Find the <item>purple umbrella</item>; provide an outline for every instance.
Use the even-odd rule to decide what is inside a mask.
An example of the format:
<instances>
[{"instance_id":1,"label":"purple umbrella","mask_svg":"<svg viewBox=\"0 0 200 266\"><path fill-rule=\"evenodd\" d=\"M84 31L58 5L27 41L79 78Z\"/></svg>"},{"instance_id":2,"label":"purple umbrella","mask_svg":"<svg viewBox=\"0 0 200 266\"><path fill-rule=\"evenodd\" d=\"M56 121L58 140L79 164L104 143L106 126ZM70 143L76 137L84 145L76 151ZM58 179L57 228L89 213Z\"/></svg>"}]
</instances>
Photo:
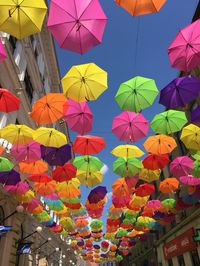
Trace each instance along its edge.
<instances>
[{"instance_id":1,"label":"purple umbrella","mask_svg":"<svg viewBox=\"0 0 200 266\"><path fill-rule=\"evenodd\" d=\"M71 146L68 144L67 144L63 146L58 148L52 147L46 147L42 145L41 148L41 156L45 162L46 161L49 165L53 166L56 165L63 165L67 162L72 158L71 151Z\"/></svg>"},{"instance_id":2,"label":"purple umbrella","mask_svg":"<svg viewBox=\"0 0 200 266\"><path fill-rule=\"evenodd\" d=\"M161 90L159 103L165 106L165 107L170 108L185 107L185 105L197 98L200 91L200 81L198 80L194 77L190 75L174 79L173 81L169 83L166 87Z\"/></svg>"},{"instance_id":3,"label":"purple umbrella","mask_svg":"<svg viewBox=\"0 0 200 266\"><path fill-rule=\"evenodd\" d=\"M0 172L0 183L4 184L5 185L15 185L19 182L21 181L20 176L20 174L14 170L12 170L8 172Z\"/></svg>"},{"instance_id":4,"label":"purple umbrella","mask_svg":"<svg viewBox=\"0 0 200 266\"><path fill-rule=\"evenodd\" d=\"M199 126L200 126L200 106L197 107L197 108L192 111L191 112L191 123L195 124Z\"/></svg>"},{"instance_id":5,"label":"purple umbrella","mask_svg":"<svg viewBox=\"0 0 200 266\"><path fill-rule=\"evenodd\" d=\"M106 187L100 186L97 187L90 191L88 198L89 202L92 203L96 203L100 201L104 198L107 193L107 191Z\"/></svg>"}]
</instances>

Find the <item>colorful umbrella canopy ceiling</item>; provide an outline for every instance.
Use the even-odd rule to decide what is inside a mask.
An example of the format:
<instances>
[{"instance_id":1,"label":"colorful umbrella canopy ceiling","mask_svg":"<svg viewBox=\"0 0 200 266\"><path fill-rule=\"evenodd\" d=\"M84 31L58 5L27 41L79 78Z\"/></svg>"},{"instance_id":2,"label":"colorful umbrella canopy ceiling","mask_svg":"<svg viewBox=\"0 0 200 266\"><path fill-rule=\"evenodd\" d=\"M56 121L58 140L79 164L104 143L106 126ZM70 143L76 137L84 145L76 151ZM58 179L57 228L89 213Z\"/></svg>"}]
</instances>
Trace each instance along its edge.
<instances>
[{"instance_id":1,"label":"colorful umbrella canopy ceiling","mask_svg":"<svg viewBox=\"0 0 200 266\"><path fill-rule=\"evenodd\" d=\"M95 136L87 135L85 136L77 136L75 139L73 147L73 151L76 153L84 155L96 154L100 152L105 146L105 143L104 138Z\"/></svg>"},{"instance_id":2,"label":"colorful umbrella canopy ceiling","mask_svg":"<svg viewBox=\"0 0 200 266\"><path fill-rule=\"evenodd\" d=\"M0 88L0 112L4 112L8 113L10 112L17 111L19 109L20 105L20 100L13 94L8 90L6 89Z\"/></svg>"}]
</instances>

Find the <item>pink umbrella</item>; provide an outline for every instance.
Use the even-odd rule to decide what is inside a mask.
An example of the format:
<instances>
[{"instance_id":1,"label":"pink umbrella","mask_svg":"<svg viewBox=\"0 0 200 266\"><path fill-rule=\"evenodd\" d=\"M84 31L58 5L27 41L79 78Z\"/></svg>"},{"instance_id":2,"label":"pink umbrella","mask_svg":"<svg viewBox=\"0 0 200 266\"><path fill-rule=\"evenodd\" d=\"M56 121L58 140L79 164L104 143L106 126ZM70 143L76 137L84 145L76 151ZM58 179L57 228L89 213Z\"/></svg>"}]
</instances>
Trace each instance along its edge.
<instances>
[{"instance_id":1,"label":"pink umbrella","mask_svg":"<svg viewBox=\"0 0 200 266\"><path fill-rule=\"evenodd\" d=\"M0 38L0 63L2 63L7 57L4 47Z\"/></svg>"},{"instance_id":2,"label":"pink umbrella","mask_svg":"<svg viewBox=\"0 0 200 266\"><path fill-rule=\"evenodd\" d=\"M64 105L64 118L66 122L70 129L82 135L83 135L87 132L92 130L92 123L93 115L88 106L86 102L82 102L80 103L75 101L71 99L69 99Z\"/></svg>"},{"instance_id":3,"label":"pink umbrella","mask_svg":"<svg viewBox=\"0 0 200 266\"><path fill-rule=\"evenodd\" d=\"M27 211L31 211L38 207L40 204L38 198L34 197L32 201L28 203L24 203L22 204L23 206Z\"/></svg>"},{"instance_id":4,"label":"pink umbrella","mask_svg":"<svg viewBox=\"0 0 200 266\"><path fill-rule=\"evenodd\" d=\"M122 208L126 207L132 198L132 197L131 195L124 197L125 196L120 197L116 196L117 195L112 194L112 202L116 209L117 208Z\"/></svg>"},{"instance_id":5,"label":"pink umbrella","mask_svg":"<svg viewBox=\"0 0 200 266\"><path fill-rule=\"evenodd\" d=\"M52 193L54 194L46 195L45 197L46 199L53 200L58 200L59 198L57 194L58 193Z\"/></svg>"},{"instance_id":6,"label":"pink umbrella","mask_svg":"<svg viewBox=\"0 0 200 266\"><path fill-rule=\"evenodd\" d=\"M177 177L184 176L190 174L194 166L193 165L193 160L187 156L181 156L176 158L171 162L170 167L170 171L172 175Z\"/></svg>"},{"instance_id":7,"label":"pink umbrella","mask_svg":"<svg viewBox=\"0 0 200 266\"><path fill-rule=\"evenodd\" d=\"M168 52L170 60L171 65L176 68L180 70L188 72L195 68L196 66L200 64L200 36L199 31L200 23L200 19L198 19L198 20L187 26L178 32L178 33L175 38L172 42L168 49Z\"/></svg>"},{"instance_id":8,"label":"pink umbrella","mask_svg":"<svg viewBox=\"0 0 200 266\"><path fill-rule=\"evenodd\" d=\"M26 183L22 181L19 182L15 185L14 186L10 185L8 185L4 186L4 189L9 193L15 196L21 195L26 193L29 189L29 185Z\"/></svg>"},{"instance_id":9,"label":"pink umbrella","mask_svg":"<svg viewBox=\"0 0 200 266\"><path fill-rule=\"evenodd\" d=\"M41 155L40 144L36 142L33 141L29 143L24 145L13 145L11 150L11 154L14 158L16 161L21 162L21 161L29 163L39 160L41 157Z\"/></svg>"},{"instance_id":10,"label":"pink umbrella","mask_svg":"<svg viewBox=\"0 0 200 266\"><path fill-rule=\"evenodd\" d=\"M193 177L192 175L187 175L189 176L182 176L179 178L182 184L183 183L185 185L193 186L197 186L200 185L200 178Z\"/></svg>"},{"instance_id":11,"label":"pink umbrella","mask_svg":"<svg viewBox=\"0 0 200 266\"><path fill-rule=\"evenodd\" d=\"M60 47L69 50L82 54L93 47L101 43L105 27L107 20L107 18L102 9L98 0L52 0L51 2L48 23L48 27L51 32L57 41Z\"/></svg>"},{"instance_id":12,"label":"pink umbrella","mask_svg":"<svg viewBox=\"0 0 200 266\"><path fill-rule=\"evenodd\" d=\"M149 123L148 122L141 113L138 113L126 111L120 114L113 119L112 130L115 135L121 140L124 141L128 141L135 142L144 137L147 135L149 127Z\"/></svg>"},{"instance_id":13,"label":"pink umbrella","mask_svg":"<svg viewBox=\"0 0 200 266\"><path fill-rule=\"evenodd\" d=\"M160 200L151 200L147 202L146 207L153 210L159 210L157 209L161 208L162 205L161 204Z\"/></svg>"}]
</instances>

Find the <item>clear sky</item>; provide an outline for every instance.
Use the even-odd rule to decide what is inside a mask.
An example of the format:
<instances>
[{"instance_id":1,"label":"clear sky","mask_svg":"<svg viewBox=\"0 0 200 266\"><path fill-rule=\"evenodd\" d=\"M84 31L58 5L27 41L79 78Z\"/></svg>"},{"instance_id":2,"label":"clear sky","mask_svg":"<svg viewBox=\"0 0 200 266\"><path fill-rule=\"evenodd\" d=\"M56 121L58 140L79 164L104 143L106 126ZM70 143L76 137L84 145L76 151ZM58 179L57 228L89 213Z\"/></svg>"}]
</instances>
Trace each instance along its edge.
<instances>
[{"instance_id":1,"label":"clear sky","mask_svg":"<svg viewBox=\"0 0 200 266\"><path fill-rule=\"evenodd\" d=\"M168 0L165 5L159 13L137 17L133 17L124 10L116 5L113 0L99 0L108 18L107 26L105 32L102 44L92 49L84 55L81 55L61 49L56 45L57 52L61 75L62 77L69 70L71 66L84 63L94 62L108 72L108 88L97 101L90 102L89 105L94 115L93 131L89 133L104 137L107 145L103 151L97 155L104 163L108 165L109 170L105 176L102 184L106 186L109 192L111 190L112 184L117 177L112 171L112 163L116 158L109 153L114 147L122 143L111 133L112 119L121 112L121 111L114 98L120 84L121 83L137 75L155 79L158 89L160 90L178 75L178 71L170 67L167 51L168 46L179 30L190 23L199 0ZM165 109L158 104L159 96L153 106L143 111L144 116L150 121L155 114ZM85 203L85 199L91 190L81 186L82 195L82 202ZM139 22L138 48L136 54L136 40L138 24ZM73 141L76 134L70 132L70 135ZM108 209L109 203L105 208L103 220ZM142 148L143 138L138 144Z\"/></svg>"}]
</instances>

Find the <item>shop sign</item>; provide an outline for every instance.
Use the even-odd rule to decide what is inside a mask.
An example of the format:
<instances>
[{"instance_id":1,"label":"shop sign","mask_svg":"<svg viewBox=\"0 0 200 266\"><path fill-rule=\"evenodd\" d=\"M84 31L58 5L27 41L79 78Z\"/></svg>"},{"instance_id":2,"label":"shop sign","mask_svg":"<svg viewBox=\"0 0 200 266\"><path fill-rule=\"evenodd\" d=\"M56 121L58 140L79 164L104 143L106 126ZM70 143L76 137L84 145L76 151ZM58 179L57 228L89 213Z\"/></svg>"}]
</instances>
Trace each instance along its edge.
<instances>
[{"instance_id":1,"label":"shop sign","mask_svg":"<svg viewBox=\"0 0 200 266\"><path fill-rule=\"evenodd\" d=\"M173 257L178 256L192 249L197 247L197 242L196 244L193 240L193 237L195 233L193 228L191 228L185 232L169 242L164 245L163 248L164 256L167 260Z\"/></svg>"}]
</instances>

